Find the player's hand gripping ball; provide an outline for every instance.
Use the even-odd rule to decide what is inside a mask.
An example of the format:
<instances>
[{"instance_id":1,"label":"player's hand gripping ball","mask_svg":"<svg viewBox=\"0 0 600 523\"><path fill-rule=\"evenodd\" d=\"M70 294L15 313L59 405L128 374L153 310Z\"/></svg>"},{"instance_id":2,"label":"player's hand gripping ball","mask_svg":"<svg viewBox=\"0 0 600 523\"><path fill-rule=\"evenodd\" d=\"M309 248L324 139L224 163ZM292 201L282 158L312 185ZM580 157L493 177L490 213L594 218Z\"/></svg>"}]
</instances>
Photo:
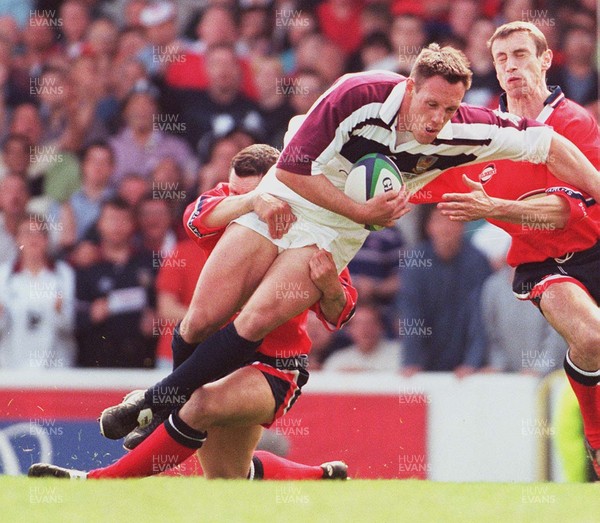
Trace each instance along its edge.
<instances>
[{"instance_id":1,"label":"player's hand gripping ball","mask_svg":"<svg viewBox=\"0 0 600 523\"><path fill-rule=\"evenodd\" d=\"M405 184L401 173L390 158L380 153L372 153L364 156L357 161L353 166L346 180L345 187L345 194L354 200L360 203L364 203L379 194L391 191L398 191ZM364 225L368 230L373 231L381 230L385 227L374 225Z\"/></svg>"}]
</instances>

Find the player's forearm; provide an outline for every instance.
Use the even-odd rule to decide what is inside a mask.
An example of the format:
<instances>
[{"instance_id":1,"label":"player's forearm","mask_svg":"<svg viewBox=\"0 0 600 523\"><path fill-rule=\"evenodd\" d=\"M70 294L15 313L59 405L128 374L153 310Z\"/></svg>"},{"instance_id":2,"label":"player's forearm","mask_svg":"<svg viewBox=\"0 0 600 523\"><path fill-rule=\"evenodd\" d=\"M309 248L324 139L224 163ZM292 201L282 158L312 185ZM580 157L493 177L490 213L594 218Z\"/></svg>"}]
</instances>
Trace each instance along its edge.
<instances>
[{"instance_id":1,"label":"player's forearm","mask_svg":"<svg viewBox=\"0 0 600 523\"><path fill-rule=\"evenodd\" d=\"M225 198L209 212L203 218L203 224L208 228L226 227L231 221L253 210L256 193L252 192L246 194L240 195L229 196Z\"/></svg>"},{"instance_id":2,"label":"player's forearm","mask_svg":"<svg viewBox=\"0 0 600 523\"><path fill-rule=\"evenodd\" d=\"M279 180L301 196L319 206L350 219L358 223L364 223L361 212L363 206L357 203L335 187L324 175L308 176L300 175L281 169L276 169L276 175Z\"/></svg>"},{"instance_id":3,"label":"player's forearm","mask_svg":"<svg viewBox=\"0 0 600 523\"><path fill-rule=\"evenodd\" d=\"M592 196L596 201L600 201L600 174L592 164L578 148L567 139L554 132L547 162L547 166L551 173L558 178L570 184Z\"/></svg>"},{"instance_id":4,"label":"player's forearm","mask_svg":"<svg viewBox=\"0 0 600 523\"><path fill-rule=\"evenodd\" d=\"M569 219L570 208L567 202L561 197L552 195L548 195L533 199L517 201L494 198L492 199L495 205L490 215L486 217L510 223L519 224L543 224L554 229L561 229L565 227Z\"/></svg>"}]
</instances>

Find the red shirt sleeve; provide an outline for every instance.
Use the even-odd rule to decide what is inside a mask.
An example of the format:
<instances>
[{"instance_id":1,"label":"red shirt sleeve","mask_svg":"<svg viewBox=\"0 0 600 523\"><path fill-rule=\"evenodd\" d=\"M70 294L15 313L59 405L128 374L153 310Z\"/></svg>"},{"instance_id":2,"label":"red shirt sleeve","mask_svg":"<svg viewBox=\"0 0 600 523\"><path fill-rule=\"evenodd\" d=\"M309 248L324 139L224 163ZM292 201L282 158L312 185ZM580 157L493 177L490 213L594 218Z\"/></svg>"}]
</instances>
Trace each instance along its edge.
<instances>
[{"instance_id":1,"label":"red shirt sleeve","mask_svg":"<svg viewBox=\"0 0 600 523\"><path fill-rule=\"evenodd\" d=\"M342 328L344 324L350 320L354 314L358 295L356 288L352 284L350 273L346 267L339 275L339 280L343 288L346 298L346 303L335 325L331 324L325 317L320 306L320 302L315 303L311 308L326 328L328 330L333 332Z\"/></svg>"},{"instance_id":2,"label":"red shirt sleeve","mask_svg":"<svg viewBox=\"0 0 600 523\"><path fill-rule=\"evenodd\" d=\"M564 199L569 204L569 218L565 228L570 226L587 217L588 215L588 199L578 190L565 185L557 186L546 188L546 194L556 195Z\"/></svg>"},{"instance_id":3,"label":"red shirt sleeve","mask_svg":"<svg viewBox=\"0 0 600 523\"><path fill-rule=\"evenodd\" d=\"M206 218L219 203L229 196L229 185L226 183L220 183L214 188L204 193L194 202L189 205L184 212L183 217L184 228L188 237L201 247L205 248L208 241L212 246L216 242L226 227L208 227L205 223Z\"/></svg>"}]
</instances>

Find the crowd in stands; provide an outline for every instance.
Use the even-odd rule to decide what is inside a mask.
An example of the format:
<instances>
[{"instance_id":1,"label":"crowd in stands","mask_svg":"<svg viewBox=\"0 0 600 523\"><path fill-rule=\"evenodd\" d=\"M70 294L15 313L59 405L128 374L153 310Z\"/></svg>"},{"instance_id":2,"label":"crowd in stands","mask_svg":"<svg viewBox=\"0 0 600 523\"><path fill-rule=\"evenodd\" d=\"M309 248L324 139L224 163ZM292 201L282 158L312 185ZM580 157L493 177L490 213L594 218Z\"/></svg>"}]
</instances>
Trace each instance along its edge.
<instances>
[{"instance_id":1,"label":"crowd in stands","mask_svg":"<svg viewBox=\"0 0 600 523\"><path fill-rule=\"evenodd\" d=\"M289 118L307 112L316 99L343 73L381 69L407 74L421 48L433 41L461 48L470 59L475 78L465 102L496 108L500 91L486 42L498 25L513 20L533 21L546 35L555 55L548 81L599 118L595 0L513 0L208 0L204 1L94 0L0 0L0 368L121 367L150 368L169 365L169 336L184 313L197 279L199 251L186 239L181 220L183 211L200 193L227 179L233 155L252 143L268 143L281 149ZM415 209L397 227L371 234L350 267L360 298L356 316L339 335L308 325L315 342L312 369L398 371L406 376L425 371L454 371L459 377L478 371L546 374L561 365L564 343L530 304L517 302L510 290L511 269L466 234L462 225L450 222L433 208Z\"/></svg>"}]
</instances>

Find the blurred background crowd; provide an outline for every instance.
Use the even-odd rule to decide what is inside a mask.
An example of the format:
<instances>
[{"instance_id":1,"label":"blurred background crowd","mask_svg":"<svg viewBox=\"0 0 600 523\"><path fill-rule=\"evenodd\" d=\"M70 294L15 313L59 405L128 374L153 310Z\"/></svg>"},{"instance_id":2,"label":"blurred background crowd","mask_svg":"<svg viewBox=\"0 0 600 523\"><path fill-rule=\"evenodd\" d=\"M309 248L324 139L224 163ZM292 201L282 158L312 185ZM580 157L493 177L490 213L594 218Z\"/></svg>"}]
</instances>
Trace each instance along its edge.
<instances>
[{"instance_id":1,"label":"blurred background crowd","mask_svg":"<svg viewBox=\"0 0 600 523\"><path fill-rule=\"evenodd\" d=\"M227 179L232 156L251 143L268 143L280 149L289 118L305 113L334 80L346 72L385 69L407 74L422 47L433 41L461 48L470 59L475 78L465 102L496 108L500 92L486 42L498 25L515 19L533 22L545 33L555 57L548 80L599 118L596 0L555 1L509 0L269 0L152 2L145 0L0 0L0 367L18 368L97 367L154 367L169 364L169 337L189 302L202 261L196 247L185 238L181 222L182 210L202 192ZM310 368L348 371L383 370L411 375L423 371L452 371L460 376L475 372L509 371L543 375L561 366L565 346L532 305L515 300L510 289L511 270L503 261L509 242L500 231L487 226L466 226L446 220L435 208L416 208L394 228L371 234L350 268L360 296L356 316L340 334L330 334L311 320L309 328L315 344Z\"/></svg>"}]
</instances>

